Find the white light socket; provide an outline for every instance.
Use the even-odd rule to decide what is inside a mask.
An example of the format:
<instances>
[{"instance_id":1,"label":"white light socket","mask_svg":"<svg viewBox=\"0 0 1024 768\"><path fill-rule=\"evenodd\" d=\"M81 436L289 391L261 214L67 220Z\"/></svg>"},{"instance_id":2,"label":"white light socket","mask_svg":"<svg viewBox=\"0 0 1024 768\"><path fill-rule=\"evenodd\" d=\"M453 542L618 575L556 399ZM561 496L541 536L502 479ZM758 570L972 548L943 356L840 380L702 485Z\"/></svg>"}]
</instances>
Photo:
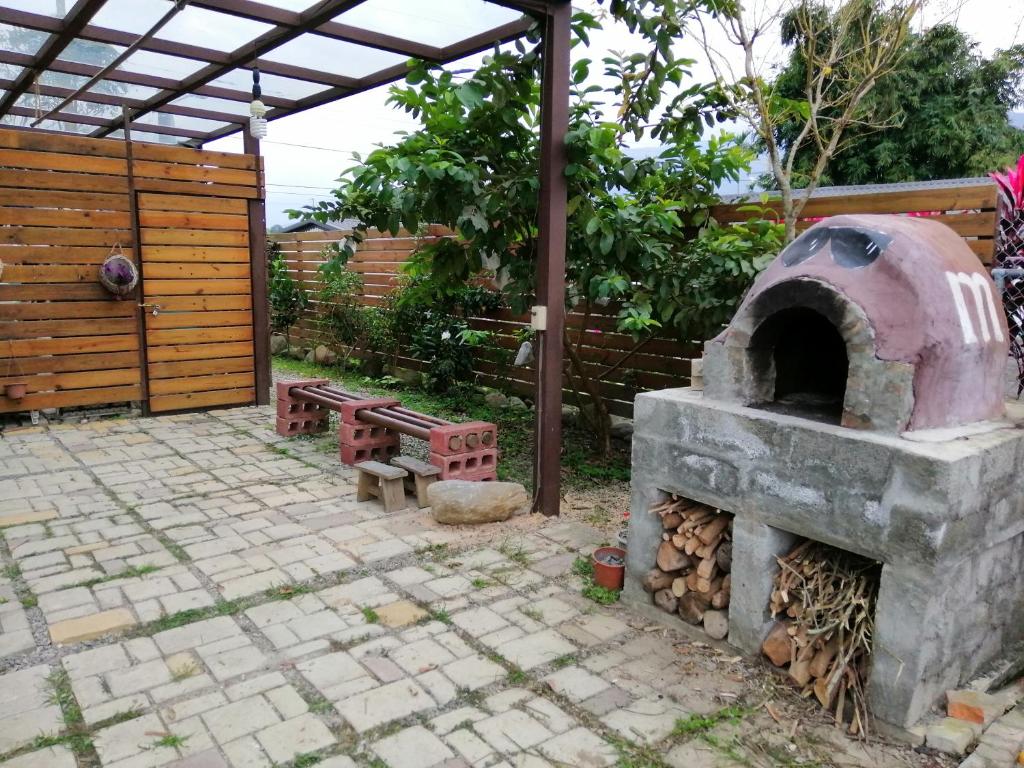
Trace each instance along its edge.
<instances>
[{"instance_id":1,"label":"white light socket","mask_svg":"<svg viewBox=\"0 0 1024 768\"><path fill-rule=\"evenodd\" d=\"M533 306L530 311L531 321L530 323L532 330L539 331L547 331L547 306Z\"/></svg>"}]
</instances>

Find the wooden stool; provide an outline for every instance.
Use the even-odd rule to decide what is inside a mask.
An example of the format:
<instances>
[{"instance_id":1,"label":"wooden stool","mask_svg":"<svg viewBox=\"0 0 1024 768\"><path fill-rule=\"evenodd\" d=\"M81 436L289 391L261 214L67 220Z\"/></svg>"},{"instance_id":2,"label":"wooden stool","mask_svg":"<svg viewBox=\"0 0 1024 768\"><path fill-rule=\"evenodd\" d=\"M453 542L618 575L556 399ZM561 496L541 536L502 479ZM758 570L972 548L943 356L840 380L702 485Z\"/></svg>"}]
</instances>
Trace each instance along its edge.
<instances>
[{"instance_id":1,"label":"wooden stool","mask_svg":"<svg viewBox=\"0 0 1024 768\"><path fill-rule=\"evenodd\" d=\"M412 474L412 485L416 495L418 508L424 508L429 506L427 498L427 489L437 478L441 471L440 467L422 461L411 457L397 456L391 459L392 466L399 467ZM405 479L406 484L410 484L410 478Z\"/></svg>"},{"instance_id":2,"label":"wooden stool","mask_svg":"<svg viewBox=\"0 0 1024 768\"><path fill-rule=\"evenodd\" d=\"M406 508L405 492L403 480L409 474L403 469L387 465L377 461L365 461L354 465L358 472L357 501L362 502L374 497L378 498L383 502L386 513Z\"/></svg>"}]
</instances>

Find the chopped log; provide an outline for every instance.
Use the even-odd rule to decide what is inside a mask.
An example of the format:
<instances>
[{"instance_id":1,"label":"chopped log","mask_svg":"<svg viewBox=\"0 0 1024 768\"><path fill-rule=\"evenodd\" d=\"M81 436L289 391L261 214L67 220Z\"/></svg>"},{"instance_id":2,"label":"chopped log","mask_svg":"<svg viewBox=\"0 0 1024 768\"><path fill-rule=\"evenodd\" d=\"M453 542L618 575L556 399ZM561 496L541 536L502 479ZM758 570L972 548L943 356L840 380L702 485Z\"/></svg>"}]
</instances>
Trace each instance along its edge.
<instances>
[{"instance_id":1,"label":"chopped log","mask_svg":"<svg viewBox=\"0 0 1024 768\"><path fill-rule=\"evenodd\" d=\"M676 597L680 597L687 592L686 579L685 577L678 577L671 583L671 591Z\"/></svg>"},{"instance_id":2,"label":"chopped log","mask_svg":"<svg viewBox=\"0 0 1024 768\"><path fill-rule=\"evenodd\" d=\"M678 600L670 589L663 589L654 593L654 603L663 610L670 613L675 613L678 607Z\"/></svg>"},{"instance_id":3,"label":"chopped log","mask_svg":"<svg viewBox=\"0 0 1024 768\"><path fill-rule=\"evenodd\" d=\"M730 589L722 588L712 594L711 606L716 609L726 609L729 605L731 596Z\"/></svg>"},{"instance_id":4,"label":"chopped log","mask_svg":"<svg viewBox=\"0 0 1024 768\"><path fill-rule=\"evenodd\" d=\"M691 564L690 558L685 555L673 546L672 542L668 541L662 543L659 547L656 560L658 568L664 571L675 571Z\"/></svg>"},{"instance_id":5,"label":"chopped log","mask_svg":"<svg viewBox=\"0 0 1024 768\"><path fill-rule=\"evenodd\" d=\"M654 568L645 575L642 581L643 588L647 591L652 593L670 587L675 577L673 573L667 573L658 568Z\"/></svg>"},{"instance_id":6,"label":"chopped log","mask_svg":"<svg viewBox=\"0 0 1024 768\"><path fill-rule=\"evenodd\" d=\"M721 534L725 531L730 521L728 517L723 514L719 514L699 530L697 534L703 544L707 545L720 538Z\"/></svg>"},{"instance_id":7,"label":"chopped log","mask_svg":"<svg viewBox=\"0 0 1024 768\"><path fill-rule=\"evenodd\" d=\"M812 677L810 670L810 666L811 662L806 660L797 660L789 667L789 676L801 687L805 686L811 681Z\"/></svg>"},{"instance_id":8,"label":"chopped log","mask_svg":"<svg viewBox=\"0 0 1024 768\"><path fill-rule=\"evenodd\" d=\"M762 651L775 666L781 667L790 662L792 641L788 632L787 623L779 621L771 629L762 644Z\"/></svg>"},{"instance_id":9,"label":"chopped log","mask_svg":"<svg viewBox=\"0 0 1024 768\"><path fill-rule=\"evenodd\" d=\"M686 575L686 583L689 591L697 591L697 585L698 577L695 569Z\"/></svg>"},{"instance_id":10,"label":"chopped log","mask_svg":"<svg viewBox=\"0 0 1024 768\"><path fill-rule=\"evenodd\" d=\"M691 624L698 625L702 623L705 611L707 607L695 592L687 592L678 600L678 613L681 618Z\"/></svg>"},{"instance_id":11,"label":"chopped log","mask_svg":"<svg viewBox=\"0 0 1024 768\"><path fill-rule=\"evenodd\" d=\"M810 664L810 672L814 677L819 678L825 676L835 656L839 649L838 637L834 636L828 641L821 648L817 650Z\"/></svg>"},{"instance_id":12,"label":"chopped log","mask_svg":"<svg viewBox=\"0 0 1024 768\"><path fill-rule=\"evenodd\" d=\"M716 558L704 558L697 566L697 573L699 577L710 580L716 575L718 570Z\"/></svg>"},{"instance_id":13,"label":"chopped log","mask_svg":"<svg viewBox=\"0 0 1024 768\"><path fill-rule=\"evenodd\" d=\"M669 537L675 547L680 550L685 550L686 543L689 539L685 536L677 533Z\"/></svg>"},{"instance_id":14,"label":"chopped log","mask_svg":"<svg viewBox=\"0 0 1024 768\"><path fill-rule=\"evenodd\" d=\"M716 557L716 550L721 541L721 536L718 536L709 544L702 545L696 550L695 554L702 559L711 558Z\"/></svg>"},{"instance_id":15,"label":"chopped log","mask_svg":"<svg viewBox=\"0 0 1024 768\"><path fill-rule=\"evenodd\" d=\"M662 517L662 524L664 529L675 529L681 524L683 519L681 515L676 512L672 512Z\"/></svg>"},{"instance_id":16,"label":"chopped log","mask_svg":"<svg viewBox=\"0 0 1024 768\"><path fill-rule=\"evenodd\" d=\"M725 573L731 572L732 554L732 542L724 542L716 549L716 557L718 564L720 570Z\"/></svg>"},{"instance_id":17,"label":"chopped log","mask_svg":"<svg viewBox=\"0 0 1024 768\"><path fill-rule=\"evenodd\" d=\"M700 540L695 536L687 539L685 543L684 550L687 555L694 555L696 551L700 546Z\"/></svg>"}]
</instances>

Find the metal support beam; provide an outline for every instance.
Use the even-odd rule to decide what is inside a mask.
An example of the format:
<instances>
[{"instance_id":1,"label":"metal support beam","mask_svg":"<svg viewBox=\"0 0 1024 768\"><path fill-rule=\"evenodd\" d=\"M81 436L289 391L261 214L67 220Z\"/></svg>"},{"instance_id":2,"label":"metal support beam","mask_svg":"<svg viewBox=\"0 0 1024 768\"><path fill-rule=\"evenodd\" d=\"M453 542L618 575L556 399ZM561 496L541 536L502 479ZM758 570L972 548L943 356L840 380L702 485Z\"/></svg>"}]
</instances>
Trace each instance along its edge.
<instances>
[{"instance_id":1,"label":"metal support beam","mask_svg":"<svg viewBox=\"0 0 1024 768\"><path fill-rule=\"evenodd\" d=\"M6 115L19 99L31 86L36 76L44 72L104 4L105 0L80 0L68 14L59 32L55 32L43 45L36 55L32 64L20 73L12 87L0 102L0 116Z\"/></svg>"},{"instance_id":2,"label":"metal support beam","mask_svg":"<svg viewBox=\"0 0 1024 768\"><path fill-rule=\"evenodd\" d=\"M536 303L546 307L546 328L539 332L539 348L536 387L536 441L534 483L535 491L534 510L549 516L560 514L560 498L562 377L564 348L567 187L565 172L567 161L566 138L569 126L570 71L570 33L571 5L567 2L550 8L544 20L543 43L543 72L541 104L541 145L540 168L538 256L536 283Z\"/></svg>"},{"instance_id":3,"label":"metal support beam","mask_svg":"<svg viewBox=\"0 0 1024 768\"><path fill-rule=\"evenodd\" d=\"M256 405L265 405L270 403L270 389L272 381L270 351L270 319L268 285L268 271L266 245L265 176L259 140L253 137L248 130L243 130L243 151L256 157L259 182L259 193L258 198L247 200L253 322L254 365L256 396Z\"/></svg>"},{"instance_id":4,"label":"metal support beam","mask_svg":"<svg viewBox=\"0 0 1024 768\"><path fill-rule=\"evenodd\" d=\"M364 0L324 0L312 9L301 14L299 24L291 27L276 27L252 41L234 50L223 64L212 64L183 79L177 88L165 91L147 100L144 105L133 117L155 110L186 93L206 85L236 68L245 66L257 60L262 55L300 37ZM103 137L121 128L122 119L117 119L108 126L93 133L93 137Z\"/></svg>"}]
</instances>

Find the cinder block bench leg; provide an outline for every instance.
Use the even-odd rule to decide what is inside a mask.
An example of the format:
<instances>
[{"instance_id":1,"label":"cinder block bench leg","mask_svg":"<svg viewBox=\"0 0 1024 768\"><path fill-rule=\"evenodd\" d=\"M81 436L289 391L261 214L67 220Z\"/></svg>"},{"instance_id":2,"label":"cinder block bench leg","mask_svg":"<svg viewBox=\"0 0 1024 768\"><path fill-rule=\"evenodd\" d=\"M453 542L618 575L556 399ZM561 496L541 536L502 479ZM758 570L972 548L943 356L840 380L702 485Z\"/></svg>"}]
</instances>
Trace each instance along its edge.
<instances>
[{"instance_id":1,"label":"cinder block bench leg","mask_svg":"<svg viewBox=\"0 0 1024 768\"><path fill-rule=\"evenodd\" d=\"M402 478L390 479L380 478L381 494L381 498L384 504L385 510L388 513L406 508L406 503L404 483Z\"/></svg>"}]
</instances>

